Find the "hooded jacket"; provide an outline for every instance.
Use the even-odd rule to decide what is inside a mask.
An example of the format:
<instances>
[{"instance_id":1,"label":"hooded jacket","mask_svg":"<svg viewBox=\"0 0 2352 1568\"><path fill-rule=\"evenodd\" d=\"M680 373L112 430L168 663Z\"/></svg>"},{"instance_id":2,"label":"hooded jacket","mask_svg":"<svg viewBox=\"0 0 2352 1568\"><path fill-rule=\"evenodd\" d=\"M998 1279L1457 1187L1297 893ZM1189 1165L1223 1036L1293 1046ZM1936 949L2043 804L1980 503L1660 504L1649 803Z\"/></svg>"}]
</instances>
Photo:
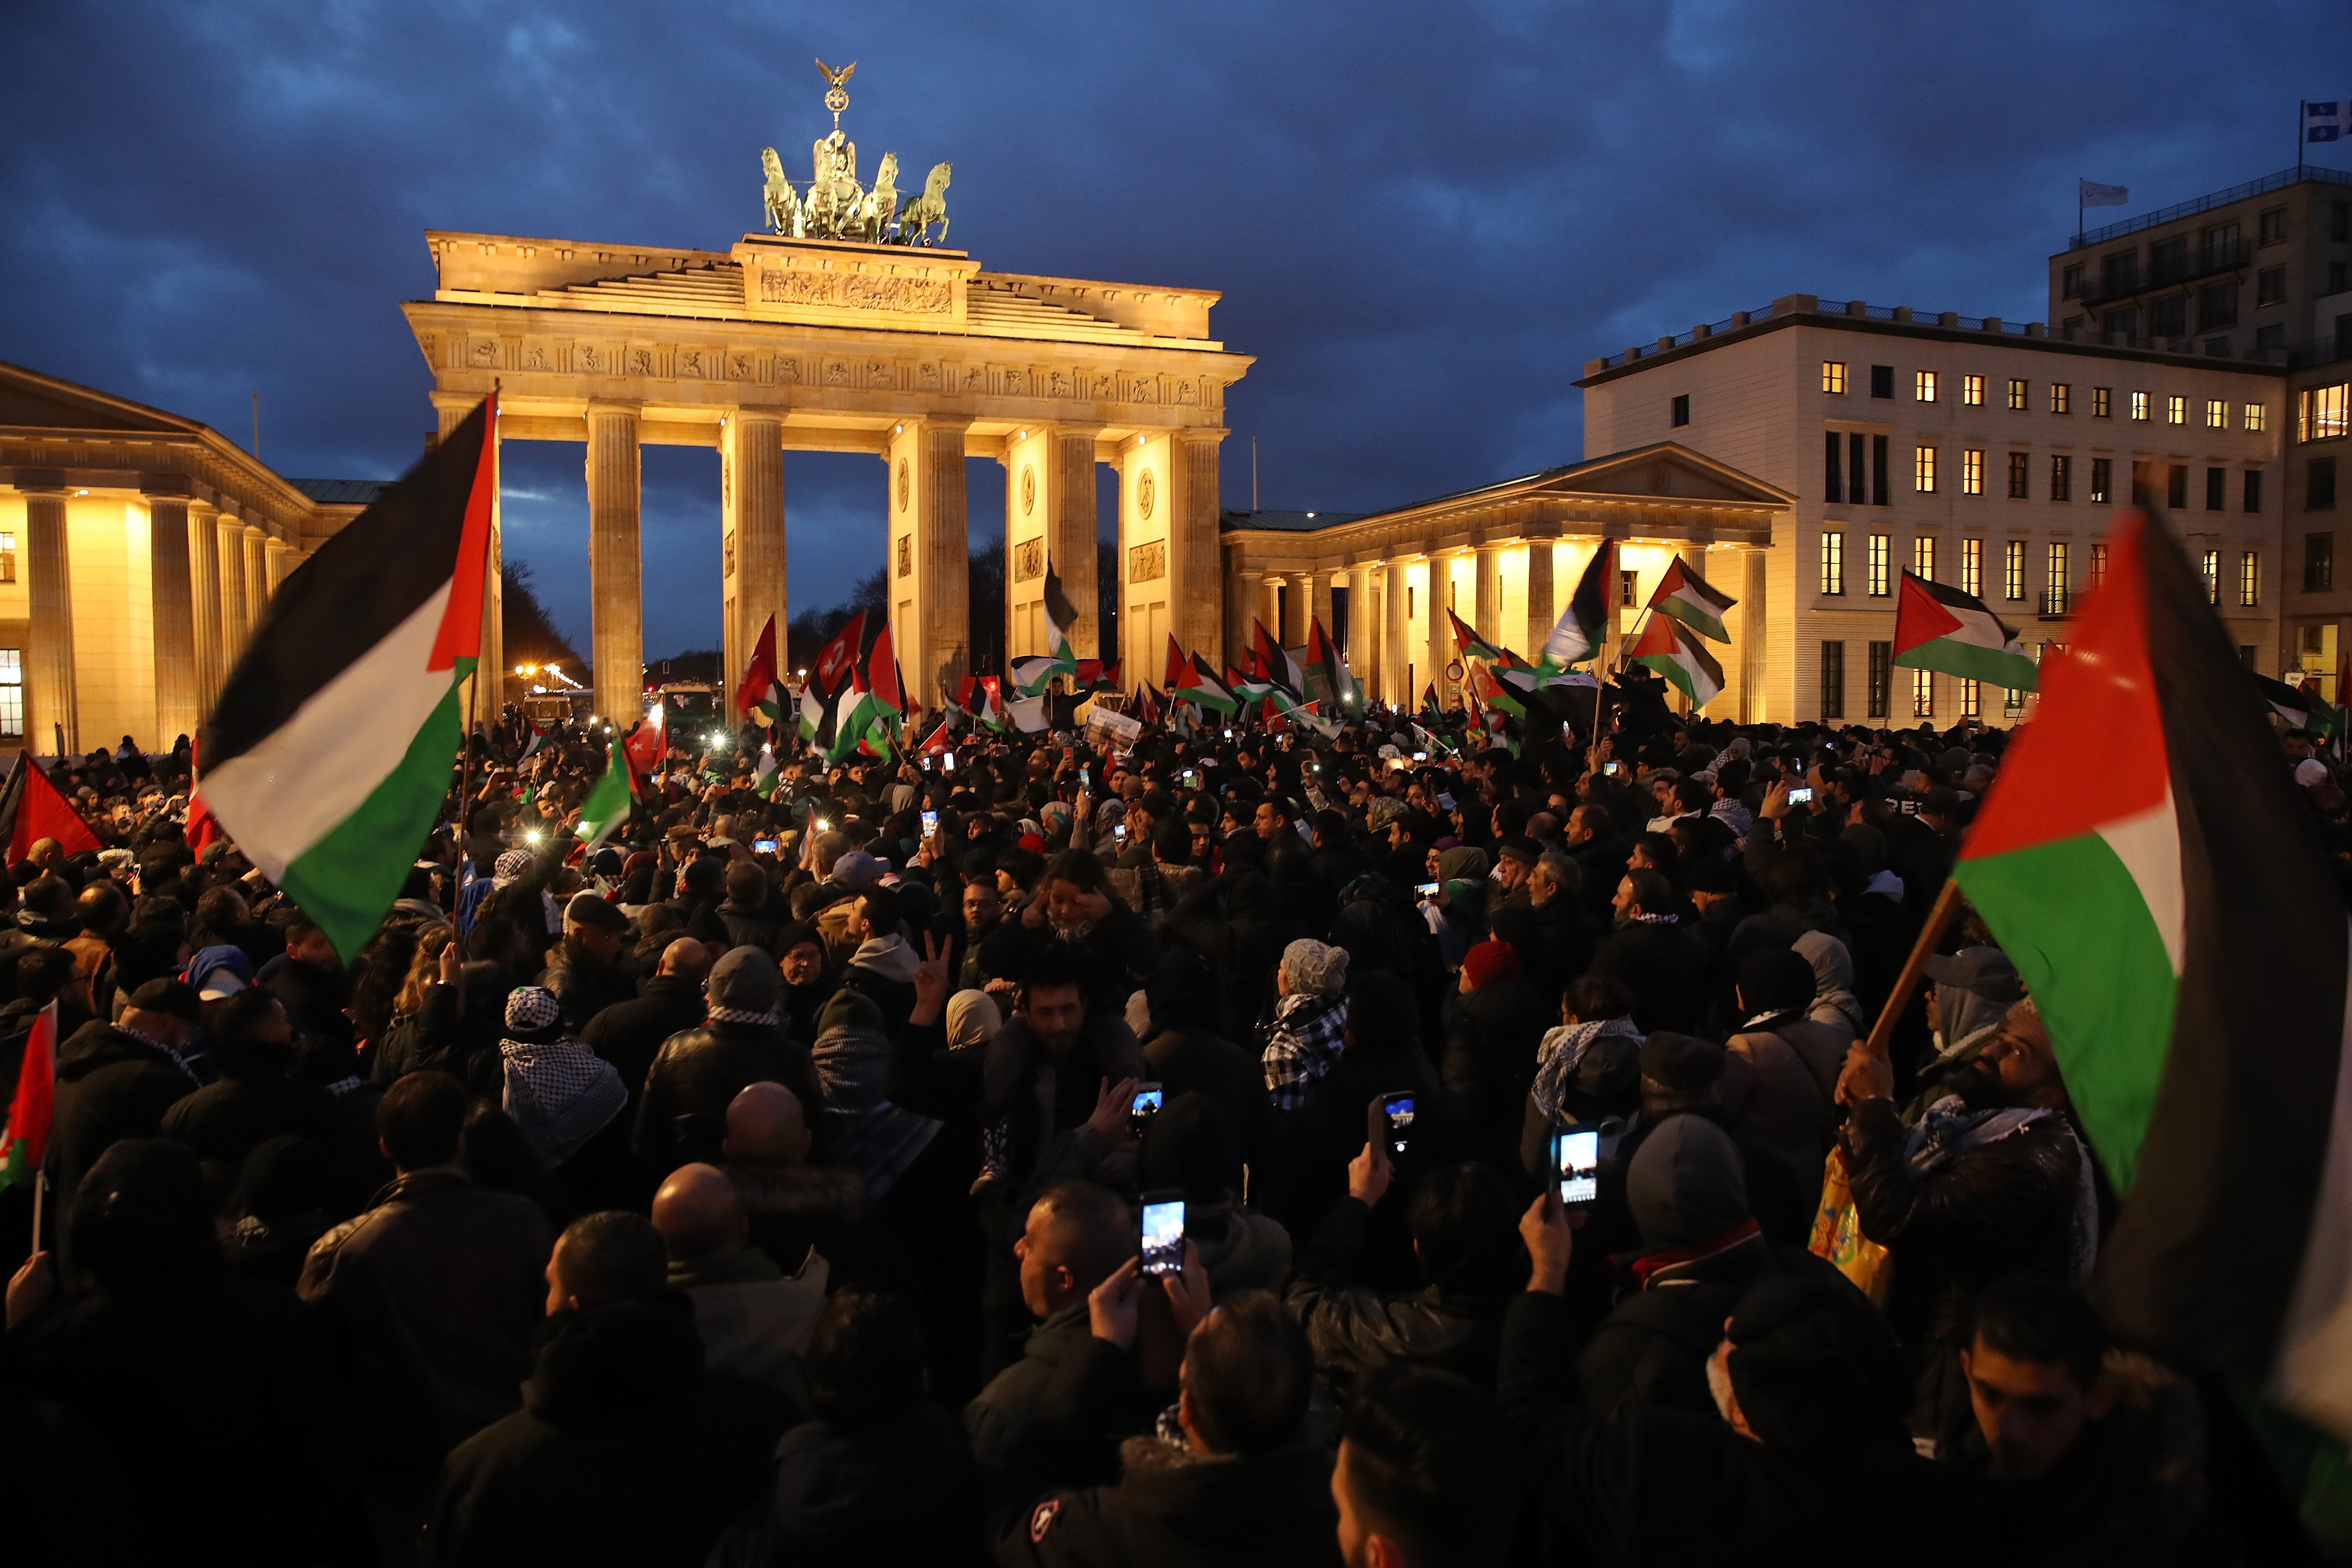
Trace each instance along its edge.
<instances>
[{"instance_id":1,"label":"hooded jacket","mask_svg":"<svg viewBox=\"0 0 2352 1568\"><path fill-rule=\"evenodd\" d=\"M744 1379L706 1371L691 1304L667 1290L655 1296L556 1314L538 1336L535 1366L523 1390L523 1407L460 1445L443 1468L418 1560L429 1568L455 1565L640 1568L640 1564L698 1568L724 1523L761 1496L772 1472L768 1457L793 1415L783 1396Z\"/></svg>"}]
</instances>

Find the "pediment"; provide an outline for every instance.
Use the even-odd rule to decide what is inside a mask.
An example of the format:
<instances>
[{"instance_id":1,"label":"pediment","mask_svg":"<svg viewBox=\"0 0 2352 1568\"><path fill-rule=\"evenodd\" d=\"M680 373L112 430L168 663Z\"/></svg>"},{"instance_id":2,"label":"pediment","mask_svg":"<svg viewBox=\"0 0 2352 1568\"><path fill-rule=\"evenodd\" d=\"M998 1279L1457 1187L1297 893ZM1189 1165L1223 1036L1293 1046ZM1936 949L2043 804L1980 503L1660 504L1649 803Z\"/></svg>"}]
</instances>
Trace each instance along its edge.
<instances>
[{"instance_id":1,"label":"pediment","mask_svg":"<svg viewBox=\"0 0 2352 1568\"><path fill-rule=\"evenodd\" d=\"M1591 459L1562 471L1540 486L1541 493L1656 498L1779 509L1793 502L1793 496L1743 471L1675 443L1663 444Z\"/></svg>"},{"instance_id":2,"label":"pediment","mask_svg":"<svg viewBox=\"0 0 2352 1568\"><path fill-rule=\"evenodd\" d=\"M194 436L203 428L196 423L18 366L0 362L0 426Z\"/></svg>"}]
</instances>

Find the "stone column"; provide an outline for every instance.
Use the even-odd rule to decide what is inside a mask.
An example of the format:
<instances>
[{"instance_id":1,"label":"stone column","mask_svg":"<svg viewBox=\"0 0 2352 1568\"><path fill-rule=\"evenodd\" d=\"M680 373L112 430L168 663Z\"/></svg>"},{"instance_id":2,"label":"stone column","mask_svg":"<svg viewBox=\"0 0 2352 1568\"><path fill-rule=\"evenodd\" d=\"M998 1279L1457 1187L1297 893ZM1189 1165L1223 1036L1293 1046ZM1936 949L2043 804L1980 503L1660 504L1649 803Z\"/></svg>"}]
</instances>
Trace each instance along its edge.
<instances>
[{"instance_id":1,"label":"stone column","mask_svg":"<svg viewBox=\"0 0 2352 1568\"><path fill-rule=\"evenodd\" d=\"M1452 559L1434 552L1430 557L1430 595L1426 611L1427 671L1423 678L1423 685L1434 684L1440 709L1446 708L1452 689L1445 675L1446 665L1456 657L1457 648L1449 618Z\"/></svg>"},{"instance_id":2,"label":"stone column","mask_svg":"<svg viewBox=\"0 0 2352 1568\"><path fill-rule=\"evenodd\" d=\"M192 500L185 504L187 521L186 552L189 563L199 710L208 713L218 695L224 676L217 516L210 503Z\"/></svg>"},{"instance_id":3,"label":"stone column","mask_svg":"<svg viewBox=\"0 0 2352 1568\"><path fill-rule=\"evenodd\" d=\"M1401 706L1401 695L1407 684L1406 665L1408 658L1408 567L1402 560L1391 559L1383 567L1384 630L1380 680L1380 699L1392 707Z\"/></svg>"},{"instance_id":4,"label":"stone column","mask_svg":"<svg viewBox=\"0 0 2352 1568\"><path fill-rule=\"evenodd\" d=\"M1373 598L1372 572L1369 564L1352 563L1348 572L1349 609L1344 651L1351 673L1369 696L1375 679L1378 615Z\"/></svg>"},{"instance_id":5,"label":"stone column","mask_svg":"<svg viewBox=\"0 0 2352 1568\"><path fill-rule=\"evenodd\" d=\"M1260 615L1268 592L1264 571L1253 568L1236 568L1232 576L1233 602L1229 611L1223 656L1225 662L1239 666L1248 646L1250 619Z\"/></svg>"},{"instance_id":6,"label":"stone column","mask_svg":"<svg viewBox=\"0 0 2352 1568\"><path fill-rule=\"evenodd\" d=\"M1046 538L1052 567L1077 619L1069 635L1074 656L1082 659L1107 657L1101 642L1099 556L1097 545L1097 498L1095 469L1095 427L1062 426L1049 436L1054 470ZM1121 672L1130 691L1139 681L1164 672L1164 664L1154 668L1152 658L1164 658L1164 644L1160 649L1138 649L1139 668Z\"/></svg>"},{"instance_id":7,"label":"stone column","mask_svg":"<svg viewBox=\"0 0 2352 1568\"><path fill-rule=\"evenodd\" d=\"M184 497L149 496L151 598L154 669L155 731L147 742L155 750L168 749L179 734L194 735L201 720L195 612L189 559L189 506Z\"/></svg>"},{"instance_id":8,"label":"stone column","mask_svg":"<svg viewBox=\"0 0 2352 1568\"><path fill-rule=\"evenodd\" d=\"M1467 618L1481 637L1499 645L1507 644L1508 639L1500 625L1501 608L1500 550L1493 544L1483 544L1476 548L1474 585L1475 600L1474 616Z\"/></svg>"},{"instance_id":9,"label":"stone column","mask_svg":"<svg viewBox=\"0 0 2352 1568\"><path fill-rule=\"evenodd\" d=\"M969 550L963 446L969 420L912 419L895 426L885 446L888 527L885 569L894 648L914 694L929 707L938 707L944 693L954 691L970 667L969 616Z\"/></svg>"},{"instance_id":10,"label":"stone column","mask_svg":"<svg viewBox=\"0 0 2352 1568\"><path fill-rule=\"evenodd\" d=\"M771 616L774 618L779 665L787 658L788 589L785 510L782 460L782 416L757 413L730 416L721 451L726 487L731 497L732 576L725 587L726 600L734 605L721 679L728 712L740 721L741 715L732 707L734 691Z\"/></svg>"},{"instance_id":11,"label":"stone column","mask_svg":"<svg viewBox=\"0 0 2352 1568\"><path fill-rule=\"evenodd\" d=\"M1554 547L1551 540L1538 537L1528 544L1527 596L1527 642L1521 653L1531 662L1538 662L1542 647L1548 640L1557 617L1554 581Z\"/></svg>"},{"instance_id":12,"label":"stone column","mask_svg":"<svg viewBox=\"0 0 2352 1568\"><path fill-rule=\"evenodd\" d=\"M245 579L244 523L238 519L223 513L216 521L217 562L223 681L243 653L250 628L249 605Z\"/></svg>"},{"instance_id":13,"label":"stone column","mask_svg":"<svg viewBox=\"0 0 2352 1568\"><path fill-rule=\"evenodd\" d=\"M57 735L61 726L66 753L79 752L79 745L66 496L63 489L26 489L26 578L29 605L29 633L25 662L25 747L27 754L41 755L58 744Z\"/></svg>"},{"instance_id":14,"label":"stone column","mask_svg":"<svg viewBox=\"0 0 2352 1568\"><path fill-rule=\"evenodd\" d=\"M1318 566L1309 574L1307 600L1304 608L1304 618L1289 646L1303 646L1307 639L1310 626L1319 622L1327 637L1333 633L1333 610L1331 573L1328 568Z\"/></svg>"},{"instance_id":15,"label":"stone column","mask_svg":"<svg viewBox=\"0 0 2352 1568\"><path fill-rule=\"evenodd\" d=\"M267 541L265 547L268 595L274 599L290 568L291 547L283 541L273 537Z\"/></svg>"},{"instance_id":16,"label":"stone column","mask_svg":"<svg viewBox=\"0 0 2352 1568\"><path fill-rule=\"evenodd\" d=\"M1765 685L1769 552L1763 549L1744 550L1744 595L1736 611L1740 619L1736 632L1739 652L1740 687L1738 700L1739 722L1762 723L1770 721ZM1849 682L1854 678L1853 667L1848 666ZM1867 664L1862 669L1863 680L1867 681Z\"/></svg>"},{"instance_id":17,"label":"stone column","mask_svg":"<svg viewBox=\"0 0 2352 1568\"><path fill-rule=\"evenodd\" d=\"M268 602L271 585L268 574L268 536L260 528L249 525L244 531L245 584L247 599L247 639L249 643L252 631L258 627Z\"/></svg>"},{"instance_id":18,"label":"stone column","mask_svg":"<svg viewBox=\"0 0 2352 1568\"><path fill-rule=\"evenodd\" d=\"M1226 434L1222 428L1181 430L1171 442L1169 528L1171 628L1183 647L1207 648L1220 645L1223 619L1219 591L1221 552L1219 538L1219 444Z\"/></svg>"},{"instance_id":19,"label":"stone column","mask_svg":"<svg viewBox=\"0 0 2352 1568\"><path fill-rule=\"evenodd\" d=\"M641 472L636 405L590 404L587 413L586 475L590 521L590 558L592 594L592 652L595 708L623 731L641 716L643 685L641 519Z\"/></svg>"}]
</instances>

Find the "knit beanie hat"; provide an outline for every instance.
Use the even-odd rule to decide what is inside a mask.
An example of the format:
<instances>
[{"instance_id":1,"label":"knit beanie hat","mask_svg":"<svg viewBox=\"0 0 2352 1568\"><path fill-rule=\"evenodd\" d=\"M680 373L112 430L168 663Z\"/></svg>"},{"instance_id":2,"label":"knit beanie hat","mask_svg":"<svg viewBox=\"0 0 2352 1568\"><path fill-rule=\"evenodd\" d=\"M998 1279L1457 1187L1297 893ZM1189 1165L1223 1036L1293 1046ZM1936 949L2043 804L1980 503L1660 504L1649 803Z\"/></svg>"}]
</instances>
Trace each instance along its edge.
<instances>
[{"instance_id":1,"label":"knit beanie hat","mask_svg":"<svg viewBox=\"0 0 2352 1568\"><path fill-rule=\"evenodd\" d=\"M748 945L732 948L711 967L706 993L710 1006L748 1013L773 1012L782 985L782 975L775 960L759 948Z\"/></svg>"},{"instance_id":2,"label":"knit beanie hat","mask_svg":"<svg viewBox=\"0 0 2352 1568\"><path fill-rule=\"evenodd\" d=\"M1522 971L1517 951L1507 942L1490 939L1470 947L1465 956L1463 969L1470 976L1474 988L1479 988L1506 980L1517 978Z\"/></svg>"},{"instance_id":3,"label":"knit beanie hat","mask_svg":"<svg viewBox=\"0 0 2352 1568\"><path fill-rule=\"evenodd\" d=\"M1645 1137L1627 1169L1627 1199L1644 1247L1654 1252L1696 1245L1736 1226L1750 1215L1739 1150L1727 1132L1702 1115L1681 1114L1668 1117Z\"/></svg>"},{"instance_id":4,"label":"knit beanie hat","mask_svg":"<svg viewBox=\"0 0 2352 1568\"><path fill-rule=\"evenodd\" d=\"M1344 989L1349 959L1346 950L1310 939L1300 939L1290 943L1285 950L1279 964L1281 975L1292 994L1335 995Z\"/></svg>"},{"instance_id":5,"label":"knit beanie hat","mask_svg":"<svg viewBox=\"0 0 2352 1568\"><path fill-rule=\"evenodd\" d=\"M1727 1370L1744 1417L1766 1447L1789 1450L1826 1449L1901 1441L1904 1387L1898 1346L1883 1316L1858 1289L1842 1278L1810 1274L1778 1278L1759 1285L1741 1298L1726 1333L1732 1344Z\"/></svg>"}]
</instances>

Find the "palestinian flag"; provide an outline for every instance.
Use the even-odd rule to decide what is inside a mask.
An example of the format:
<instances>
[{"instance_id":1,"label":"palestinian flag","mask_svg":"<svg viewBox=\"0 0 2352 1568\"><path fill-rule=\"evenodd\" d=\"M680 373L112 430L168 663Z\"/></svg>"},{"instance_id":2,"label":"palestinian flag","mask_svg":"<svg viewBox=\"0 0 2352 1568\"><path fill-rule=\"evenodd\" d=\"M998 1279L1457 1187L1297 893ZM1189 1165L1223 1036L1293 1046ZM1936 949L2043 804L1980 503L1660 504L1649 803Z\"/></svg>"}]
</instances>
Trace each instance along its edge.
<instances>
[{"instance_id":1,"label":"palestinian flag","mask_svg":"<svg viewBox=\"0 0 2352 1568\"><path fill-rule=\"evenodd\" d=\"M0 1128L0 1189L34 1184L45 1162L52 1121L58 1028L57 1005L54 1000L37 1012L26 1045L5 1128Z\"/></svg>"},{"instance_id":2,"label":"palestinian flag","mask_svg":"<svg viewBox=\"0 0 2352 1568\"><path fill-rule=\"evenodd\" d=\"M2251 672L2250 678L2258 692L2270 710L2295 728L2326 730L2329 712L2326 705L2317 697L2282 681Z\"/></svg>"},{"instance_id":3,"label":"palestinian flag","mask_svg":"<svg viewBox=\"0 0 2352 1568\"><path fill-rule=\"evenodd\" d=\"M961 685L959 702L976 722L994 730L1003 730L1004 722L997 678L965 676Z\"/></svg>"},{"instance_id":4,"label":"palestinian flag","mask_svg":"<svg viewBox=\"0 0 2352 1568\"><path fill-rule=\"evenodd\" d=\"M6 837L5 863L12 867L26 859L34 844L45 838L55 840L67 854L86 851L96 853L103 847L79 814L33 759L29 748L21 754L5 786L0 788L0 836ZM197 807L191 802L192 825Z\"/></svg>"},{"instance_id":5,"label":"palestinian flag","mask_svg":"<svg viewBox=\"0 0 2352 1568\"><path fill-rule=\"evenodd\" d=\"M1511 661L1505 651L1483 638L1449 606L1446 611L1461 657L1465 660L1475 659L1490 664L1506 664Z\"/></svg>"},{"instance_id":6,"label":"palestinian flag","mask_svg":"<svg viewBox=\"0 0 2352 1568\"><path fill-rule=\"evenodd\" d=\"M1169 692L1171 700L1187 701L1204 710L1212 710L1229 717L1238 711L1239 704L1230 689L1212 674L1197 654L1188 661L1181 661L1173 637L1170 638Z\"/></svg>"},{"instance_id":7,"label":"palestinian flag","mask_svg":"<svg viewBox=\"0 0 2352 1568\"><path fill-rule=\"evenodd\" d=\"M1047 651L1011 660L1007 671L1016 692L1024 698L1045 692L1055 676L1066 676L1076 688L1087 685L1068 635L1076 621L1076 613L1069 603L1049 560L1045 577L1044 606Z\"/></svg>"},{"instance_id":8,"label":"palestinian flag","mask_svg":"<svg viewBox=\"0 0 2352 1568\"><path fill-rule=\"evenodd\" d=\"M1356 697L1356 685L1343 656L1321 626L1318 618L1311 618L1305 658L1307 695L1336 708Z\"/></svg>"},{"instance_id":9,"label":"palestinian flag","mask_svg":"<svg viewBox=\"0 0 2352 1568\"><path fill-rule=\"evenodd\" d=\"M610 745L607 770L582 804L580 819L573 836L593 852L627 820L635 795L635 782L624 739L614 739Z\"/></svg>"},{"instance_id":10,"label":"palestinian flag","mask_svg":"<svg viewBox=\"0 0 2352 1568\"><path fill-rule=\"evenodd\" d=\"M1942 672L2012 690L2035 690L2039 680L2039 668L2012 630L1998 619L1979 599L1906 570L1902 574L1892 661L1895 666Z\"/></svg>"},{"instance_id":11,"label":"palestinian flag","mask_svg":"<svg viewBox=\"0 0 2352 1568\"><path fill-rule=\"evenodd\" d=\"M1307 676L1303 663L1288 650L1280 647L1261 623L1254 622L1254 633L1251 649L1255 675L1274 685L1281 687L1297 699L1306 695Z\"/></svg>"},{"instance_id":12,"label":"palestinian flag","mask_svg":"<svg viewBox=\"0 0 2352 1568\"><path fill-rule=\"evenodd\" d=\"M1046 700L1042 695L1013 700L1007 707L1012 724L1023 732L1031 733L1044 732L1049 726Z\"/></svg>"},{"instance_id":13,"label":"palestinian flag","mask_svg":"<svg viewBox=\"0 0 2352 1568\"><path fill-rule=\"evenodd\" d=\"M1641 632L1626 650L1625 658L1653 669L1682 691L1695 709L1703 707L1725 688L1724 672L1716 659L1706 651L1702 641L1677 620L1658 613L1648 616Z\"/></svg>"},{"instance_id":14,"label":"palestinian flag","mask_svg":"<svg viewBox=\"0 0 2352 1568\"><path fill-rule=\"evenodd\" d=\"M1729 641L1722 616L1738 602L1715 590L1677 554L1654 590L1647 608L1674 619L1703 637L1718 641Z\"/></svg>"},{"instance_id":15,"label":"palestinian flag","mask_svg":"<svg viewBox=\"0 0 2352 1568\"><path fill-rule=\"evenodd\" d=\"M781 779L772 744L762 743L755 767L751 789L752 794L763 801L772 799Z\"/></svg>"},{"instance_id":16,"label":"palestinian flag","mask_svg":"<svg viewBox=\"0 0 2352 1568\"><path fill-rule=\"evenodd\" d=\"M768 726L781 723L785 707L777 662L775 617L772 613L763 628L735 696L735 711Z\"/></svg>"},{"instance_id":17,"label":"palestinian flag","mask_svg":"<svg viewBox=\"0 0 2352 1568\"><path fill-rule=\"evenodd\" d=\"M1574 592L1539 654L1538 668L1555 671L1595 658L1602 648L1617 594L1615 569L1617 552L1615 541L1604 539L1586 567Z\"/></svg>"},{"instance_id":18,"label":"palestinian flag","mask_svg":"<svg viewBox=\"0 0 2352 1568\"><path fill-rule=\"evenodd\" d=\"M2036 721L2017 732L1953 872L2026 981L2048 1026L2073 1105L2124 1206L2102 1249L2094 1294L2120 1338L2222 1375L2341 1438L2352 1436L2352 1079L2347 1079L2348 919L2320 841L2201 582L2168 532L2130 511L2108 535L2110 571L2076 621L2074 645L2053 664Z\"/></svg>"},{"instance_id":19,"label":"palestinian flag","mask_svg":"<svg viewBox=\"0 0 2352 1568\"><path fill-rule=\"evenodd\" d=\"M832 738L824 753L827 764L838 763L865 749L868 731L881 717L881 710L861 672L852 669L849 683L842 688L833 703L834 725Z\"/></svg>"},{"instance_id":20,"label":"palestinian flag","mask_svg":"<svg viewBox=\"0 0 2352 1568\"><path fill-rule=\"evenodd\" d=\"M493 398L486 400L413 469L285 580L227 679L200 736L205 802L246 855L321 927L345 963L354 958L396 898L446 796L460 741L461 687L478 659L491 513L498 486Z\"/></svg>"},{"instance_id":21,"label":"palestinian flag","mask_svg":"<svg viewBox=\"0 0 2352 1568\"><path fill-rule=\"evenodd\" d=\"M908 709L903 684L893 647L891 627L886 623L877 635L875 645L868 657L869 684L877 712L895 738Z\"/></svg>"},{"instance_id":22,"label":"palestinian flag","mask_svg":"<svg viewBox=\"0 0 2352 1568\"><path fill-rule=\"evenodd\" d=\"M514 765L518 766L529 760L540 750L545 739L545 731L526 713L521 716L527 737L526 742L515 759Z\"/></svg>"}]
</instances>

